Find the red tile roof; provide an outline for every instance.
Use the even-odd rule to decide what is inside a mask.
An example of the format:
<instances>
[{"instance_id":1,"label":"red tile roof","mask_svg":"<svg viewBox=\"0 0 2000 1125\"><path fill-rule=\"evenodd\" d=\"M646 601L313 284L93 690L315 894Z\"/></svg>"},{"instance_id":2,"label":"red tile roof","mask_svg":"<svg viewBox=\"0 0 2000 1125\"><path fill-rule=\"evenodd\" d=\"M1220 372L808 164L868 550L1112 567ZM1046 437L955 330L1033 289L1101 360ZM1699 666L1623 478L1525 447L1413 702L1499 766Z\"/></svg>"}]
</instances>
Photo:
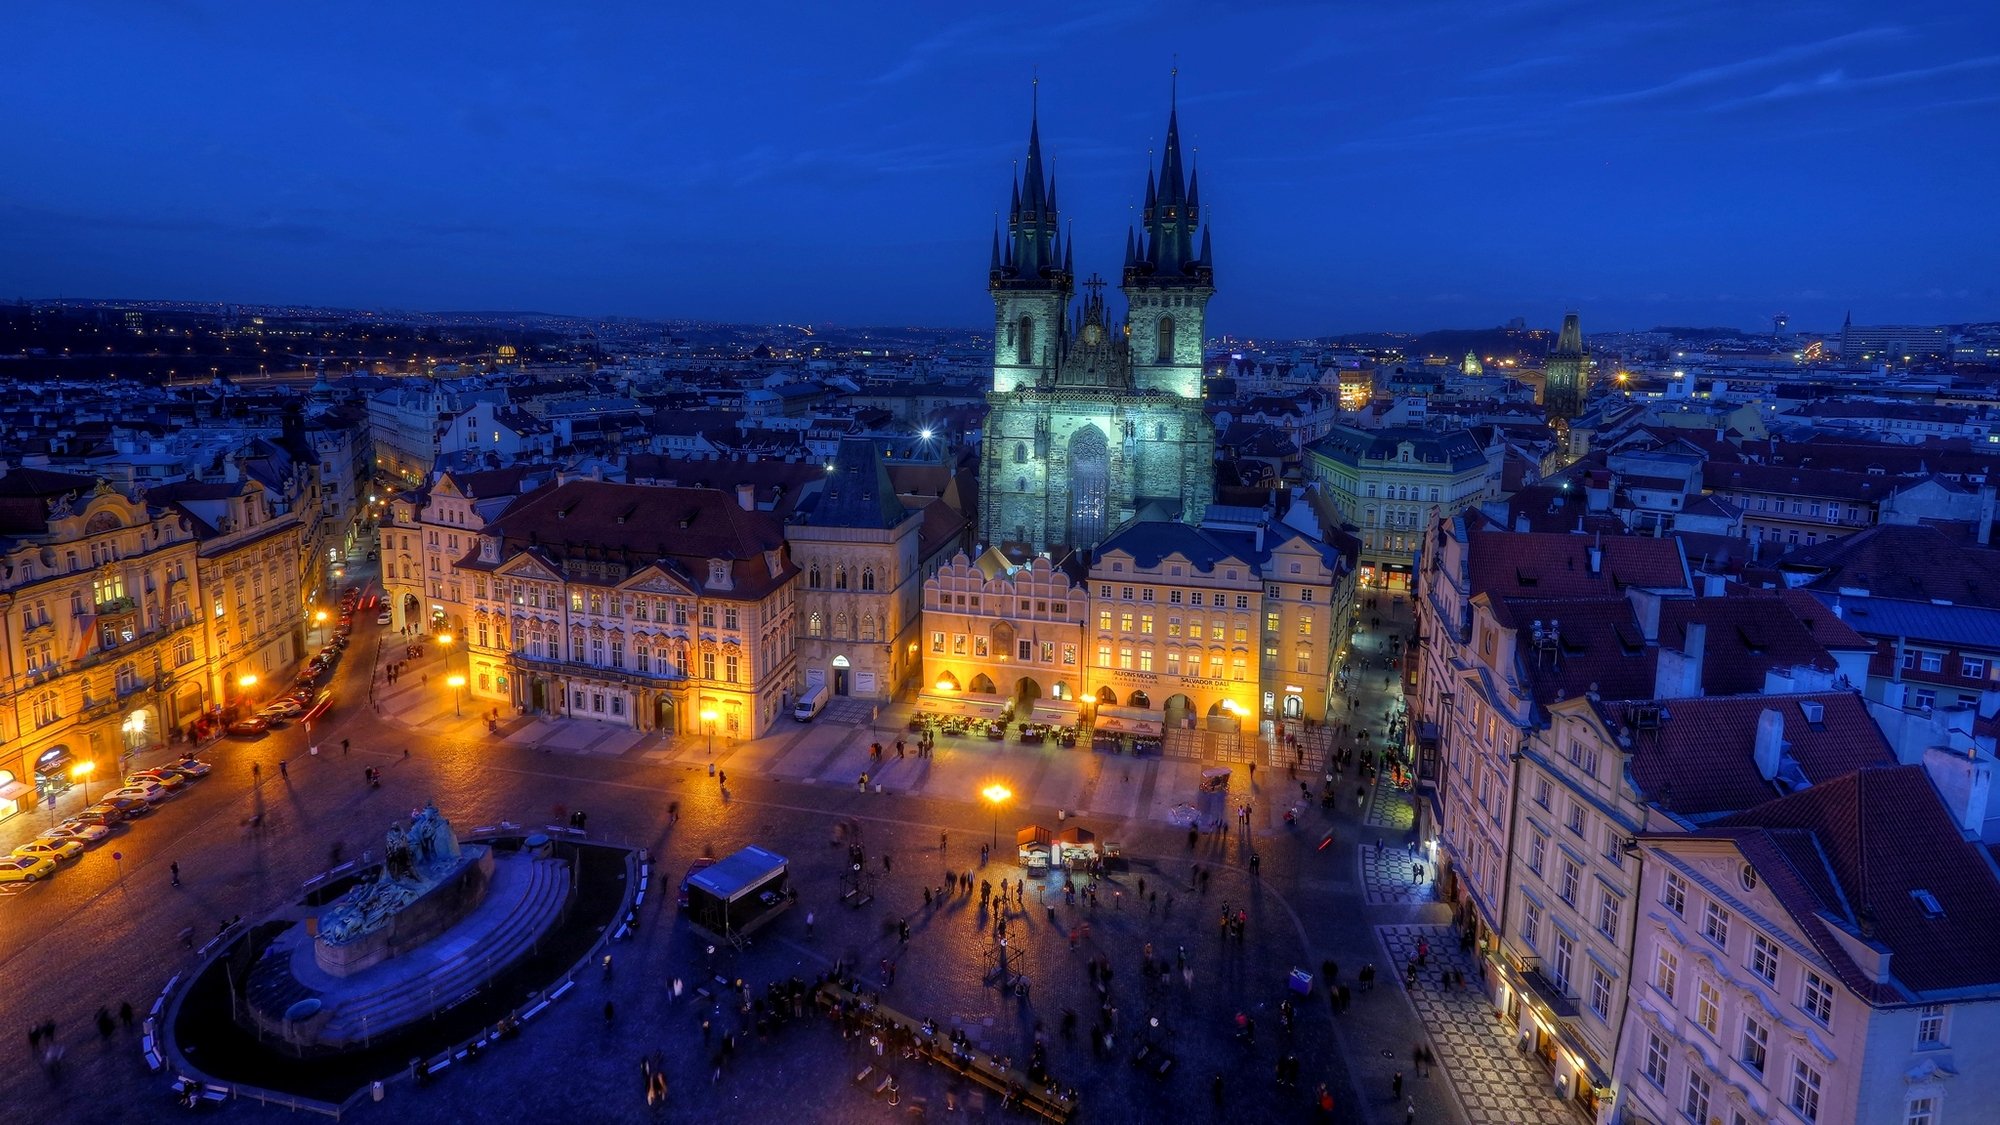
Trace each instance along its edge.
<instances>
[{"instance_id":1,"label":"red tile roof","mask_svg":"<svg viewBox=\"0 0 2000 1125\"><path fill-rule=\"evenodd\" d=\"M1885 524L1789 553L1781 564L1784 571L1811 576L1808 586L1831 592L1843 587L1866 589L1877 597L1917 600L1945 599L1955 603L2000 609L2000 550L1964 546L1933 527Z\"/></svg>"},{"instance_id":2,"label":"red tile roof","mask_svg":"<svg viewBox=\"0 0 2000 1125\"><path fill-rule=\"evenodd\" d=\"M1543 532L1514 532L1490 528L1471 532L1468 546L1471 593L1540 598L1581 597L1618 594L1627 586L1686 589L1691 585L1686 564L1676 540L1622 536L1595 537ZM1591 572L1589 548L1601 542L1603 558L1599 573Z\"/></svg>"},{"instance_id":3,"label":"red tile roof","mask_svg":"<svg viewBox=\"0 0 2000 1125\"><path fill-rule=\"evenodd\" d=\"M632 573L655 562L665 564L707 595L757 600L798 572L786 553L781 524L771 513L744 511L733 493L707 489L574 481L539 489L516 500L487 530L504 538L503 559L528 549L558 565L574 560ZM730 561L732 591L707 590L709 559ZM766 561L766 552L778 552L779 565L775 574Z\"/></svg>"},{"instance_id":4,"label":"red tile roof","mask_svg":"<svg viewBox=\"0 0 2000 1125\"><path fill-rule=\"evenodd\" d=\"M1767 671L1804 665L1828 672L1838 668L1816 628L1808 629L1793 612L1789 600L1771 593L1751 591L1738 587L1730 596L1663 600L1659 634L1661 643L1684 652L1687 626L1699 623L1707 626L1703 655L1702 684L1705 695L1732 695L1763 691ZM1852 639L1852 646L1871 652L1874 646L1836 620L1821 606L1819 615L1831 620Z\"/></svg>"},{"instance_id":5,"label":"red tile roof","mask_svg":"<svg viewBox=\"0 0 2000 1125\"><path fill-rule=\"evenodd\" d=\"M1994 867L1976 843L1965 841L1921 765L1865 768L1719 821L1710 829L1714 834L1734 836L1820 954L1837 967L1848 986L1877 1003L1907 1002L1948 990L2000 987L2000 886ZM1830 934L1830 924L1879 943L1892 953L1889 985L1870 982ZM1934 915L1914 892L1925 890L1941 909Z\"/></svg>"},{"instance_id":6,"label":"red tile roof","mask_svg":"<svg viewBox=\"0 0 2000 1125\"><path fill-rule=\"evenodd\" d=\"M1788 753L1811 783L1817 784L1867 766L1895 764L1894 753L1855 692L1827 692L1790 696L1747 695L1615 702L1605 704L1607 720L1631 730L1633 744L1630 770L1634 783L1647 799L1672 814L1694 821L1740 811L1767 802L1781 794L1777 786L1761 776L1754 758L1758 723L1763 710L1774 709L1782 716ZM1823 708L1821 722L1810 724L1799 704L1813 701ZM1655 730L1643 726L1643 709L1651 708L1663 717Z\"/></svg>"}]
</instances>

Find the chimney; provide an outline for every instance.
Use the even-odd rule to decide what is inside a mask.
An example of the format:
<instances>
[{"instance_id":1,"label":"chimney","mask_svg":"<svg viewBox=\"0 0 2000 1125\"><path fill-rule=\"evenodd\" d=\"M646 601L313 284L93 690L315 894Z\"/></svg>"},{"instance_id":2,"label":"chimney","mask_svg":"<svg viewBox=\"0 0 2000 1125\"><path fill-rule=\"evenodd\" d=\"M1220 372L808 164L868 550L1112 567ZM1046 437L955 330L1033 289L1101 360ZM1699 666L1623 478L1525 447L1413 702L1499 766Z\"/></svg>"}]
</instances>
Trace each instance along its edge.
<instances>
[{"instance_id":1,"label":"chimney","mask_svg":"<svg viewBox=\"0 0 2000 1125\"><path fill-rule=\"evenodd\" d=\"M1758 720L1754 751L1754 759L1760 775L1767 781L1775 780L1783 758L1785 746L1783 718L1779 710L1768 708L1761 711Z\"/></svg>"},{"instance_id":2,"label":"chimney","mask_svg":"<svg viewBox=\"0 0 2000 1125\"><path fill-rule=\"evenodd\" d=\"M1643 639L1649 644L1657 642L1662 599L1658 593L1635 586L1627 587L1626 593L1633 606L1634 612L1640 626Z\"/></svg>"},{"instance_id":3,"label":"chimney","mask_svg":"<svg viewBox=\"0 0 2000 1125\"><path fill-rule=\"evenodd\" d=\"M1934 746L1924 751L1923 763L1943 802L1961 831L1986 842L1993 842L1988 823L1988 811L1991 791L1993 762L1974 753L1969 755ZM1992 827L2000 828L2000 821Z\"/></svg>"},{"instance_id":4,"label":"chimney","mask_svg":"<svg viewBox=\"0 0 2000 1125\"><path fill-rule=\"evenodd\" d=\"M1725 597L1728 579L1726 575L1714 574L1702 574L1704 585L1704 597Z\"/></svg>"},{"instance_id":5,"label":"chimney","mask_svg":"<svg viewBox=\"0 0 2000 1125\"><path fill-rule=\"evenodd\" d=\"M1995 516L1996 500L1996 485L1989 481L1980 487L1979 493L1980 501L1979 516L1977 526L1977 543L1982 547L1990 545L1992 529Z\"/></svg>"},{"instance_id":6,"label":"chimney","mask_svg":"<svg viewBox=\"0 0 2000 1125\"><path fill-rule=\"evenodd\" d=\"M1703 650L1705 646L1706 625L1696 623L1687 625L1685 651L1677 651L1662 645L1657 654L1654 698L1663 700L1668 699L1700 697L1702 693Z\"/></svg>"},{"instance_id":7,"label":"chimney","mask_svg":"<svg viewBox=\"0 0 2000 1125\"><path fill-rule=\"evenodd\" d=\"M738 504L744 510L753 512L757 510L754 485L746 483L739 483L736 488Z\"/></svg>"},{"instance_id":8,"label":"chimney","mask_svg":"<svg viewBox=\"0 0 2000 1125\"><path fill-rule=\"evenodd\" d=\"M1528 517L1525 513L1518 513L1515 518L1513 530L1518 533L1525 533L1530 531L1530 525Z\"/></svg>"},{"instance_id":9,"label":"chimney","mask_svg":"<svg viewBox=\"0 0 2000 1125\"><path fill-rule=\"evenodd\" d=\"M1602 574L1603 550L1600 544L1593 544L1587 550L1589 562L1590 575L1597 576Z\"/></svg>"}]
</instances>

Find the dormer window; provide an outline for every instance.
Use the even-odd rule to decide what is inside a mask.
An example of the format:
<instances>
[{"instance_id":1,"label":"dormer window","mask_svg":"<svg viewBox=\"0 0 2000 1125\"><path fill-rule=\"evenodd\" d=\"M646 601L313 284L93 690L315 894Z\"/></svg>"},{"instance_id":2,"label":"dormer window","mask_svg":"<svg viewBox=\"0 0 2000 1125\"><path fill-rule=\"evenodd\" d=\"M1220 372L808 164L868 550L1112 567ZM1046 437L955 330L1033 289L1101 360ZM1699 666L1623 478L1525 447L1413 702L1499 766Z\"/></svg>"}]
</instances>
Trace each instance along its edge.
<instances>
[{"instance_id":1,"label":"dormer window","mask_svg":"<svg viewBox=\"0 0 2000 1125\"><path fill-rule=\"evenodd\" d=\"M708 584L712 587L720 589L726 589L730 587L730 569L728 561L712 558L709 562L709 571Z\"/></svg>"}]
</instances>

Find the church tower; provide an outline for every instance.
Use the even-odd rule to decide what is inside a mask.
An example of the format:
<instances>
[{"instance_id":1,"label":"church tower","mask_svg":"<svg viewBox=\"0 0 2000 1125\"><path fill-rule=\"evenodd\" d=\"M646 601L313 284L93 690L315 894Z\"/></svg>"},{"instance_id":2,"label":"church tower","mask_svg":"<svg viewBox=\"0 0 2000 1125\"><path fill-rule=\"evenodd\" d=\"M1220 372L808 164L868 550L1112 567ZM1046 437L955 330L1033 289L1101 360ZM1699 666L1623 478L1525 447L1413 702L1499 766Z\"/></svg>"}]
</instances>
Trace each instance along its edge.
<instances>
[{"instance_id":1,"label":"church tower","mask_svg":"<svg viewBox=\"0 0 2000 1125\"><path fill-rule=\"evenodd\" d=\"M1581 414L1587 391L1589 359L1581 338L1578 313L1572 311L1565 314L1558 340L1545 365L1545 385L1543 399L1545 412L1550 419L1568 421Z\"/></svg>"},{"instance_id":2,"label":"church tower","mask_svg":"<svg viewBox=\"0 0 2000 1125\"><path fill-rule=\"evenodd\" d=\"M1196 182L1184 172L1176 116L1170 112L1166 151L1156 182L1149 168L1143 232L1129 232L1122 287L1128 305L1122 325L1105 299L1106 283L1093 276L1081 306L1071 309L1074 278L1070 248L1058 228L1054 181L1045 174L1037 124L1031 124L1027 164L1014 189L1005 239L995 230L988 286L995 300L994 379L981 439L979 538L988 545L1036 553L1092 548L1131 518L1200 520L1213 499L1213 425L1202 408L1202 369L1206 303L1214 292L1207 237L1201 226Z\"/></svg>"},{"instance_id":3,"label":"church tower","mask_svg":"<svg viewBox=\"0 0 2000 1125\"><path fill-rule=\"evenodd\" d=\"M1024 174L1013 183L1005 243L996 228L989 270L989 287L996 305L994 390L1004 392L1046 384L1052 379L1064 345L1064 315L1073 291L1073 280L1060 234L1054 177L1046 174L1039 140L1038 113L1032 116Z\"/></svg>"},{"instance_id":4,"label":"church tower","mask_svg":"<svg viewBox=\"0 0 2000 1125\"><path fill-rule=\"evenodd\" d=\"M1201 227L1197 173L1184 177L1176 108L1170 108L1165 147L1157 183L1149 167L1142 215L1143 231L1129 231L1122 287L1127 299L1135 385L1141 390L1159 391L1184 398L1200 399L1206 303L1214 294L1208 232Z\"/></svg>"}]
</instances>

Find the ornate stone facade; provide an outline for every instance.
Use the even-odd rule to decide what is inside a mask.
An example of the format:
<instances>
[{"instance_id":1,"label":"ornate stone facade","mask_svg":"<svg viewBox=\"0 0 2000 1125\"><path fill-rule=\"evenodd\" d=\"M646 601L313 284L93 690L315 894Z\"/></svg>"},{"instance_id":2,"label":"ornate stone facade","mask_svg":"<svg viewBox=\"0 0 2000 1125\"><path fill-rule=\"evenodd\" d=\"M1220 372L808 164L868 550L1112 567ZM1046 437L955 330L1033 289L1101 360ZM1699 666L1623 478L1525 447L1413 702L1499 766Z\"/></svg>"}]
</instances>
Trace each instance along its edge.
<instances>
[{"instance_id":1,"label":"ornate stone facade","mask_svg":"<svg viewBox=\"0 0 2000 1125\"><path fill-rule=\"evenodd\" d=\"M1214 291L1208 239L1201 233L1197 182L1183 172L1176 117L1170 113L1165 153L1157 185L1148 173L1143 232L1130 232L1121 288L1128 305L1123 323L1114 320L1103 297L1104 282L1093 276L1081 306L1071 311L1074 275L1059 229L1054 179L1044 175L1037 126L1032 126L1023 181L1015 185L1005 245L996 230L988 278L996 306L994 380L983 438L980 515L982 540L1037 552L1092 547L1133 516L1198 520L1213 496L1213 429L1202 408L1202 349L1206 304Z\"/></svg>"}]
</instances>

